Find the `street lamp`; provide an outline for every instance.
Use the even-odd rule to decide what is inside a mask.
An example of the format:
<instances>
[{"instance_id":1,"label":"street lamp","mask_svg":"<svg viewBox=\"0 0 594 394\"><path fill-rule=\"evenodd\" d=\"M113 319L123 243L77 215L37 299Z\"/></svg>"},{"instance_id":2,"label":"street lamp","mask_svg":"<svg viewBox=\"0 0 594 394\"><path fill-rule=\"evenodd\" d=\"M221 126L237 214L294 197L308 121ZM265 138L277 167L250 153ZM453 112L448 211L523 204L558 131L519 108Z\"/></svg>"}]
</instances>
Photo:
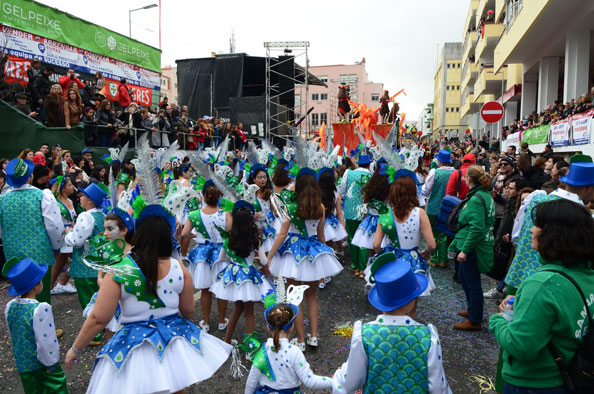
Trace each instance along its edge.
<instances>
[{"instance_id":1,"label":"street lamp","mask_svg":"<svg viewBox=\"0 0 594 394\"><path fill-rule=\"evenodd\" d=\"M131 16L132 12L140 10L153 8L159 6L156 4L151 4L140 8L134 9L129 10L129 36L131 39Z\"/></svg>"}]
</instances>

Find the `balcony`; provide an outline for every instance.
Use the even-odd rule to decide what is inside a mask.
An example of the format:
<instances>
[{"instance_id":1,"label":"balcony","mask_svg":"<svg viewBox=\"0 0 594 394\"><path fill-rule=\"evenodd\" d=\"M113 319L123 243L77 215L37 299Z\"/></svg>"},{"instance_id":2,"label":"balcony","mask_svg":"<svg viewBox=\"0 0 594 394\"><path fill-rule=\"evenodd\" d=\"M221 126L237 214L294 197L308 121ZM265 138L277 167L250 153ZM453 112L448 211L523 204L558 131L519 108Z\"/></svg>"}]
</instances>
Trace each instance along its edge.
<instances>
[{"instance_id":1,"label":"balcony","mask_svg":"<svg viewBox=\"0 0 594 394\"><path fill-rule=\"evenodd\" d=\"M476 8L477 10L479 4L479 0L471 0L468 11L464 26L465 31L466 30L470 29L473 25L476 26L475 21L476 23Z\"/></svg>"},{"instance_id":2,"label":"balcony","mask_svg":"<svg viewBox=\"0 0 594 394\"><path fill-rule=\"evenodd\" d=\"M477 75L478 71L478 66L476 62L474 62L466 61L465 66L463 70L462 75L461 89L463 92L465 88L471 83L473 83Z\"/></svg>"},{"instance_id":3,"label":"balcony","mask_svg":"<svg viewBox=\"0 0 594 394\"><path fill-rule=\"evenodd\" d=\"M490 59L492 59L494 50L495 47L505 28L504 24L498 24L490 23L484 25L484 32L483 37L479 36L475 51L475 58L478 59L488 54Z\"/></svg>"},{"instance_id":4,"label":"balcony","mask_svg":"<svg viewBox=\"0 0 594 394\"><path fill-rule=\"evenodd\" d=\"M475 102L479 99L481 95L493 94L494 95L500 95L502 92L502 80L505 80L507 77L507 67L503 68L501 72L495 73L493 66L486 66L479 73L476 81L474 85L474 90Z\"/></svg>"},{"instance_id":5,"label":"balcony","mask_svg":"<svg viewBox=\"0 0 594 394\"><path fill-rule=\"evenodd\" d=\"M465 34L463 50L462 58L463 60L468 58L471 54L473 54L476 47L476 41L477 43L476 36L476 30L472 30L470 31Z\"/></svg>"},{"instance_id":6,"label":"balcony","mask_svg":"<svg viewBox=\"0 0 594 394\"><path fill-rule=\"evenodd\" d=\"M507 6L507 1L505 0L496 0L495 5L495 15L496 21L501 22L501 16L502 14L505 10Z\"/></svg>"}]
</instances>

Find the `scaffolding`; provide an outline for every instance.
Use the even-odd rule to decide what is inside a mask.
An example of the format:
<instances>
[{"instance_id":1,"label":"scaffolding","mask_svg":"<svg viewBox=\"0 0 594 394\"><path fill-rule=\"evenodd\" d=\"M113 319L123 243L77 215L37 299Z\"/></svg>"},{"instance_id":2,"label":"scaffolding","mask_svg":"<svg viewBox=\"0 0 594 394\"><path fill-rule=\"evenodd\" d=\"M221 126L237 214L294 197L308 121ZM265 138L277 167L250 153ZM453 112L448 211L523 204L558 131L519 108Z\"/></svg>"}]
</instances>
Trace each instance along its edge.
<instances>
[{"instance_id":1,"label":"scaffolding","mask_svg":"<svg viewBox=\"0 0 594 394\"><path fill-rule=\"evenodd\" d=\"M287 121L293 122L297 119L287 119L290 113L305 115L305 118L298 127L298 131L300 135L309 130L310 124L308 115L309 75L308 41L280 41L276 42L263 42L266 49L266 95L265 99L266 107L266 123L265 128L266 138L270 140L274 136L278 136L286 139L287 133L281 133L287 126ZM277 101L282 94L286 94L286 91L280 92L279 78L272 78L273 76L286 78L292 80L295 85L290 91L295 94L296 87L300 82L302 78L305 89L305 100L301 94L299 105L290 108L281 104ZM296 61L300 56L305 58L305 62L304 71L300 71L297 67L293 66L293 73L290 75L279 72L279 66L283 63L291 60ZM272 57L279 54L292 57L282 61L273 62ZM278 81L273 84L273 80Z\"/></svg>"}]
</instances>

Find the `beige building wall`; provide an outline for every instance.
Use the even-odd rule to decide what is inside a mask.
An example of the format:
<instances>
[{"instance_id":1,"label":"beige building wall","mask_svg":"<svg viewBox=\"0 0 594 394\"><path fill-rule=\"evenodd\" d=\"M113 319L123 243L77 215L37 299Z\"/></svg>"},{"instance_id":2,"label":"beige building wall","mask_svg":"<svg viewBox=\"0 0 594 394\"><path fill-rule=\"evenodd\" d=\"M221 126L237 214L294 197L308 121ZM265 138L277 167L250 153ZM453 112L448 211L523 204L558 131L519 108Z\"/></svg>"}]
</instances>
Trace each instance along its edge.
<instances>
[{"instance_id":1,"label":"beige building wall","mask_svg":"<svg viewBox=\"0 0 594 394\"><path fill-rule=\"evenodd\" d=\"M433 139L439 139L442 135L449 138L462 136L467 126L461 123L460 114L461 90L462 52L462 43L445 43L443 48L440 54L438 67L434 79L434 106Z\"/></svg>"},{"instance_id":2,"label":"beige building wall","mask_svg":"<svg viewBox=\"0 0 594 394\"><path fill-rule=\"evenodd\" d=\"M177 67L166 66L162 67L161 90L161 101L164 97L168 97L168 103L174 103L180 105L184 105L178 102L177 76Z\"/></svg>"}]
</instances>

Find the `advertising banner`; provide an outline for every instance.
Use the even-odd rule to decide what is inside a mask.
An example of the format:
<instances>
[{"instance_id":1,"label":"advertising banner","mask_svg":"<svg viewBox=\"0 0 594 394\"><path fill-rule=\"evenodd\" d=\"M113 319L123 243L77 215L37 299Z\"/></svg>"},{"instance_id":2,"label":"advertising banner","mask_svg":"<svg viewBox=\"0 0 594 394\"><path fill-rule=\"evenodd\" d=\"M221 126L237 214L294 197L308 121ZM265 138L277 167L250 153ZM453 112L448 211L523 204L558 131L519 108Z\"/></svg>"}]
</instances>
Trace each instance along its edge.
<instances>
[{"instance_id":1,"label":"advertising banner","mask_svg":"<svg viewBox=\"0 0 594 394\"><path fill-rule=\"evenodd\" d=\"M591 125L591 120L594 115L594 110L591 110L584 113L573 115L571 118L573 133L573 145L581 145L590 143Z\"/></svg>"},{"instance_id":2,"label":"advertising banner","mask_svg":"<svg viewBox=\"0 0 594 394\"><path fill-rule=\"evenodd\" d=\"M555 147L556 146L569 146L569 133L570 119L568 118L551 124L550 128L551 132L551 145Z\"/></svg>"},{"instance_id":3,"label":"advertising banner","mask_svg":"<svg viewBox=\"0 0 594 394\"><path fill-rule=\"evenodd\" d=\"M509 135L508 135L506 139L508 146L511 144L516 144L520 142L520 132L516 132Z\"/></svg>"},{"instance_id":4,"label":"advertising banner","mask_svg":"<svg viewBox=\"0 0 594 394\"><path fill-rule=\"evenodd\" d=\"M31 66L31 60L9 56L4 68L5 74L5 81L10 84L16 82L22 85L26 85L30 82L27 75L27 71ZM128 87L132 90L133 94L132 100L144 107L150 107L152 104L152 92L150 88L143 87L128 83ZM117 92L117 88L120 84L119 80L105 78L106 84L105 95L108 99L113 100ZM55 66L55 72L50 78L51 82L58 83L59 77L67 74L67 68ZM81 80L91 80L94 74L79 73L78 75Z\"/></svg>"},{"instance_id":5,"label":"advertising banner","mask_svg":"<svg viewBox=\"0 0 594 394\"><path fill-rule=\"evenodd\" d=\"M161 51L155 48L81 19L75 17L54 8L43 5L30 0L2 0L0 7L0 23L9 26L79 48L83 48L94 53L134 64L158 72L161 68Z\"/></svg>"},{"instance_id":6,"label":"advertising banner","mask_svg":"<svg viewBox=\"0 0 594 394\"><path fill-rule=\"evenodd\" d=\"M522 142L526 142L531 145L536 144L545 144L548 142L548 138L550 126L548 125L542 125L527 129L522 132Z\"/></svg>"},{"instance_id":7,"label":"advertising banner","mask_svg":"<svg viewBox=\"0 0 594 394\"><path fill-rule=\"evenodd\" d=\"M124 77L132 84L160 91L160 78L159 73L128 63L94 53L66 44L5 26L0 26L1 31L6 39L6 43L0 42L0 50L5 50L10 55L18 58L31 59L39 59L44 63L59 67L72 68L77 72L93 74L100 71L104 77L119 80Z\"/></svg>"}]
</instances>

